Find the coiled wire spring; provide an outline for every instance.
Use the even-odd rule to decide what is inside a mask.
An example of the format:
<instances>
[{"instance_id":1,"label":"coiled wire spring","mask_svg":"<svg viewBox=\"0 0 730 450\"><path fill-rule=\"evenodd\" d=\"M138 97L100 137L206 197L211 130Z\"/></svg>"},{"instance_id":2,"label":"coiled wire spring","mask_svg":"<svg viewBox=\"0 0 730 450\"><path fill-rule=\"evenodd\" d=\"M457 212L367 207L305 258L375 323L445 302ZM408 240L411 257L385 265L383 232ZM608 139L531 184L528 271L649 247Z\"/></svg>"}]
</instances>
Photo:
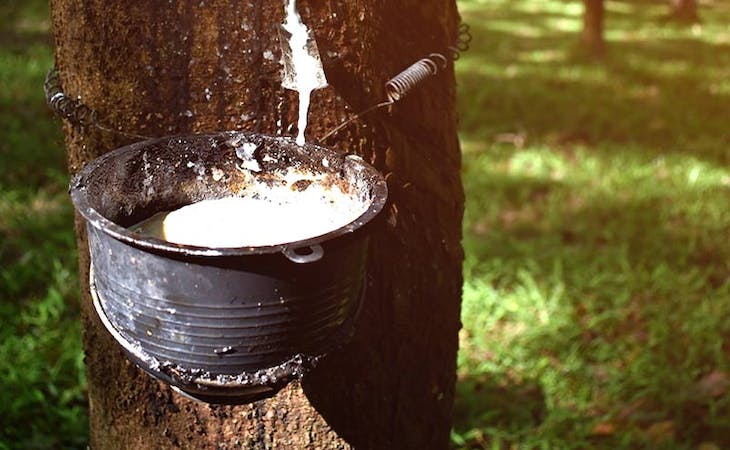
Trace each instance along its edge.
<instances>
[{"instance_id":1,"label":"coiled wire spring","mask_svg":"<svg viewBox=\"0 0 730 450\"><path fill-rule=\"evenodd\" d=\"M323 136L320 140L323 141L336 134L352 122L374 110L392 105L403 98L423 81L438 74L439 70L445 70L448 65L448 58L441 53L431 53L428 57L422 58L386 82L385 89L387 101L372 106L362 111L344 122ZM463 52L469 49L472 38L468 24L460 23L455 44L446 48L452 61L458 60Z\"/></svg>"},{"instance_id":2,"label":"coiled wire spring","mask_svg":"<svg viewBox=\"0 0 730 450\"><path fill-rule=\"evenodd\" d=\"M44 81L44 90L48 106L58 117L68 120L73 126L83 130L89 127L93 126L103 131L137 139L147 139L150 137L113 129L105 125L98 120L97 112L93 110L78 99L74 99L70 97L63 91L57 66L54 65L48 72Z\"/></svg>"},{"instance_id":3,"label":"coiled wire spring","mask_svg":"<svg viewBox=\"0 0 730 450\"><path fill-rule=\"evenodd\" d=\"M386 83L386 94L390 102L394 103L404 97L421 82L428 78L437 74L440 69L446 69L448 62L447 57L440 53L432 53L427 57L422 59L413 64L387 82ZM451 58L454 61L458 60L462 52L468 50L472 37L467 24L462 23L459 27L455 45L448 47Z\"/></svg>"},{"instance_id":4,"label":"coiled wire spring","mask_svg":"<svg viewBox=\"0 0 730 450\"><path fill-rule=\"evenodd\" d=\"M408 94L417 85L426 79L437 74L439 69L439 65L436 61L440 62L441 69L445 69L447 65L447 60L442 54L436 53L432 53L426 58L421 59L397 75L393 78L386 82L385 89L388 100L393 104Z\"/></svg>"},{"instance_id":5,"label":"coiled wire spring","mask_svg":"<svg viewBox=\"0 0 730 450\"><path fill-rule=\"evenodd\" d=\"M47 74L44 83L44 90L48 106L58 116L67 120L75 126L83 128L93 125L95 121L94 112L87 106L77 99L72 99L62 91L58 69L55 65Z\"/></svg>"}]
</instances>

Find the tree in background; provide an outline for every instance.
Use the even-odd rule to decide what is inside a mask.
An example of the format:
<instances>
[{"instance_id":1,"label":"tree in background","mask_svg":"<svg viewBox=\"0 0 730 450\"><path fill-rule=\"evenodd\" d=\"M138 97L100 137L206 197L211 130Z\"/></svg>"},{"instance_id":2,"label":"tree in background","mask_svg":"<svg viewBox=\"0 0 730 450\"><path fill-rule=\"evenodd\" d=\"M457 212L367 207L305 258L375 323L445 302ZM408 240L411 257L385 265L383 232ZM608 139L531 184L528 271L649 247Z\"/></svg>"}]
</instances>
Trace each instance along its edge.
<instances>
[{"instance_id":1,"label":"tree in background","mask_svg":"<svg viewBox=\"0 0 730 450\"><path fill-rule=\"evenodd\" d=\"M365 117L367 126L351 127L337 138L337 150L362 155L386 175L391 197L371 240L368 294L353 342L324 360L302 383L293 383L271 399L244 406L210 406L183 398L127 361L94 314L88 289L89 260L83 224L77 219L84 348L87 362L91 449L237 448L378 449L447 449L451 424L462 277L461 219L464 206L456 125L454 77L450 70L429 81L398 104L391 115L384 112ZM85 0L51 0L57 64L65 92L90 106L106 124L139 134L157 136L240 128L274 135L296 121L296 98L281 88L277 29L283 21L284 1L179 0L160 2ZM385 99L384 82L409 64L433 51L445 50L455 37L458 20L455 1L411 0L392 2L369 0L299 1L300 11L316 35L331 87L315 93L307 136L321 136L351 112ZM97 156L129 142L125 137L95 128L81 129L65 125L70 172L74 173Z\"/></svg>"},{"instance_id":2,"label":"tree in background","mask_svg":"<svg viewBox=\"0 0 730 450\"><path fill-rule=\"evenodd\" d=\"M699 21L698 8L697 0L671 0L671 5L670 18L682 22L695 22Z\"/></svg>"},{"instance_id":3,"label":"tree in background","mask_svg":"<svg viewBox=\"0 0 730 450\"><path fill-rule=\"evenodd\" d=\"M603 33L604 9L604 4L603 0L583 0L584 7L583 24L583 28L581 36L581 43L585 49L594 55L602 55L605 50L605 45Z\"/></svg>"}]
</instances>

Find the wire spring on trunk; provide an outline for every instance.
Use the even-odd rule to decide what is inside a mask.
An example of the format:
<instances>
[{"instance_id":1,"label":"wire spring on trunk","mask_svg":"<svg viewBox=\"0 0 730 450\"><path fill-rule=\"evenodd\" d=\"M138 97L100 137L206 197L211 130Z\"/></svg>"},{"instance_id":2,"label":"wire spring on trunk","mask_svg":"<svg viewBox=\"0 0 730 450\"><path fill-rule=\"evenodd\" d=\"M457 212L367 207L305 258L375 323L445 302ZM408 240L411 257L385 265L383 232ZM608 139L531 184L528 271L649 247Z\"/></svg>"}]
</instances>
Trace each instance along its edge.
<instances>
[{"instance_id":1,"label":"wire spring on trunk","mask_svg":"<svg viewBox=\"0 0 730 450\"><path fill-rule=\"evenodd\" d=\"M445 70L448 65L448 59L443 53L432 53L427 57L420 59L386 82L385 89L387 101L372 106L358 113L323 136L319 141L323 141L336 134L352 122L361 118L365 115L374 110L392 105L403 98L423 81L438 74L439 70ZM463 52L469 49L472 38L468 24L462 23L458 27L457 38L455 44L446 48L452 61L458 60Z\"/></svg>"},{"instance_id":2,"label":"wire spring on trunk","mask_svg":"<svg viewBox=\"0 0 730 450\"><path fill-rule=\"evenodd\" d=\"M386 93L389 101L394 103L407 95L418 84L431 76L435 76L440 69L446 69L448 62L447 57L440 53L431 53L429 56L418 61L391 79L386 84ZM461 23L458 30L456 44L448 47L452 61L459 60L462 52L468 50L472 39L468 24Z\"/></svg>"},{"instance_id":3,"label":"wire spring on trunk","mask_svg":"<svg viewBox=\"0 0 730 450\"><path fill-rule=\"evenodd\" d=\"M385 89L387 100L372 106L354 115L324 135L319 141L322 142L336 134L354 121L377 109L392 105L402 99L420 83L447 68L449 59L442 53L431 53L428 57L422 58L386 82ZM83 130L89 127L93 126L103 131L131 138L148 139L152 137L127 132L109 127L98 120L97 112L81 102L80 98L75 99L68 96L62 89L58 68L55 64L49 71L44 82L44 89L47 103L52 111L58 116L69 121L73 126ZM472 38L468 24L461 23L458 29L457 38L454 45L448 47L446 52L452 61L458 60L463 52L469 49Z\"/></svg>"},{"instance_id":4,"label":"wire spring on trunk","mask_svg":"<svg viewBox=\"0 0 730 450\"><path fill-rule=\"evenodd\" d=\"M418 84L428 78L437 74L440 66L442 70L447 68L447 60L442 54L432 53L429 57L421 59L388 81L385 86L387 97L390 102L394 103L405 96ZM437 61L441 62L438 65Z\"/></svg>"},{"instance_id":5,"label":"wire spring on trunk","mask_svg":"<svg viewBox=\"0 0 730 450\"><path fill-rule=\"evenodd\" d=\"M132 138L143 139L147 139L150 137L114 129L105 125L98 120L97 112L81 102L80 98L74 99L70 97L63 91L57 66L55 64L48 72L44 81L44 90L47 103L52 111L58 116L69 121L76 128L83 130L93 126L103 131Z\"/></svg>"},{"instance_id":6,"label":"wire spring on trunk","mask_svg":"<svg viewBox=\"0 0 730 450\"><path fill-rule=\"evenodd\" d=\"M87 106L78 99L72 99L64 93L61 86L58 68L54 65L46 76L44 83L44 90L47 103L52 111L58 116L67 120L76 127L85 128L94 125L94 112Z\"/></svg>"}]
</instances>

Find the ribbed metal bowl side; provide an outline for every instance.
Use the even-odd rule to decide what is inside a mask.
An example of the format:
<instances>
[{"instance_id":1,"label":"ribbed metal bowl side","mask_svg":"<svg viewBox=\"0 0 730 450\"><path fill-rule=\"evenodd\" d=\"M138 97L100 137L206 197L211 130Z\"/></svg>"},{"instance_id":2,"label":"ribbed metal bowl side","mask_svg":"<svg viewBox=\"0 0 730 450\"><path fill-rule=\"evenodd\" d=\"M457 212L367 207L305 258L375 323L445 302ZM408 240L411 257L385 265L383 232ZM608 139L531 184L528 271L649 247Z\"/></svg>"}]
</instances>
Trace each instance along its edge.
<instances>
[{"instance_id":1,"label":"ribbed metal bowl side","mask_svg":"<svg viewBox=\"0 0 730 450\"><path fill-rule=\"evenodd\" d=\"M149 253L117 240L89 226L91 255L95 270L94 282L108 319L126 340L134 343L161 362L170 361L187 369L232 375L279 364L295 354L320 354L330 346L333 333L354 313L363 285L366 239L354 239L341 245L328 246L322 261L302 265L293 263L280 255L254 255L231 258L221 257L218 265L185 258Z\"/></svg>"}]
</instances>

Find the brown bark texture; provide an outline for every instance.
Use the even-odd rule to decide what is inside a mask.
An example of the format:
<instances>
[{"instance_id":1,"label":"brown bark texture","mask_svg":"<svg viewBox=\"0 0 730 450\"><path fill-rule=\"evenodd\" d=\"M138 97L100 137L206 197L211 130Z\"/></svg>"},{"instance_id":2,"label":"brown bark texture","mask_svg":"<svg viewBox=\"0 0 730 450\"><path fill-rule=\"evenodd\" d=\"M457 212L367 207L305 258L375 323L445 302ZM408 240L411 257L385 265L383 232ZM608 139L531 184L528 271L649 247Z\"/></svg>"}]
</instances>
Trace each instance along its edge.
<instances>
[{"instance_id":1,"label":"brown bark texture","mask_svg":"<svg viewBox=\"0 0 730 450\"><path fill-rule=\"evenodd\" d=\"M697 0L671 0L671 7L670 18L680 21L689 22L694 22L699 21L698 8Z\"/></svg>"},{"instance_id":2,"label":"brown bark texture","mask_svg":"<svg viewBox=\"0 0 730 450\"><path fill-rule=\"evenodd\" d=\"M453 69L449 68L421 85L389 112L383 109L364 118L328 143L339 151L360 154L386 175L391 196L371 240L368 293L353 342L324 359L312 373L272 398L244 406L212 406L185 399L129 363L95 316L88 291L88 255L83 224L77 219L82 289L82 309L90 410L91 449L243 449L447 449L451 423L462 276L461 223L463 208ZM291 134L296 123L297 97L280 87L278 28L284 17L284 2L213 0L114 0L51 0L57 63L64 91L97 111L99 121L125 131L150 136L242 129L270 134ZM444 51L454 40L458 19L455 1L415 0L392 2L369 0L298 1L303 19L315 33L331 87L315 92L307 136L313 141L356 111L385 99L384 82L414 61L435 51ZM94 127L81 129L64 125L71 174L96 157L132 140Z\"/></svg>"},{"instance_id":3,"label":"brown bark texture","mask_svg":"<svg viewBox=\"0 0 730 450\"><path fill-rule=\"evenodd\" d=\"M585 48L597 54L603 53L605 46L603 33L604 19L604 4L603 0L583 0L584 6L583 27L581 40Z\"/></svg>"}]
</instances>

